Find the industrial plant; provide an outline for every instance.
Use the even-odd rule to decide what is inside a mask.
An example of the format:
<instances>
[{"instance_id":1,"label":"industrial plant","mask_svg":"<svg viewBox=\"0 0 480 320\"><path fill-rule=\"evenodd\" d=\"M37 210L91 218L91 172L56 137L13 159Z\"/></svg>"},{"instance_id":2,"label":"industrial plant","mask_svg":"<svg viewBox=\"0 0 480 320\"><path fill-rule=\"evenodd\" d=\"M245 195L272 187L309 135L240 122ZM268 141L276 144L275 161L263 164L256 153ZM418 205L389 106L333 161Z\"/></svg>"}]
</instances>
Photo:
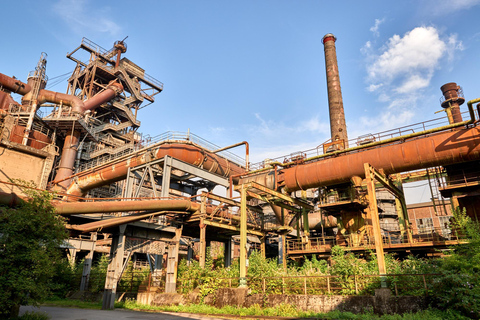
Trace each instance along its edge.
<instances>
[{"instance_id":1,"label":"industrial plant","mask_svg":"<svg viewBox=\"0 0 480 320\"><path fill-rule=\"evenodd\" d=\"M240 286L246 286L248 249L255 247L265 256L278 258L279 263L285 265L288 259L301 260L311 256L328 260L333 246L342 246L345 250L361 254L371 249L377 254L379 274L385 274L384 252L396 252L400 257L412 253L425 257L438 255L441 249L462 243L463 238L449 226L454 210L465 208L468 215L477 221L480 214L480 161L479 98L465 96L459 83L447 83L440 88L442 116L436 119L359 137L349 137L346 125L334 35L326 34L322 39L324 47L331 135L328 141L305 151L285 150L285 155L250 164L249 144L244 140L229 146L218 146L190 132L168 132L150 136L142 135L137 113L161 97L164 85L128 58L126 41L116 41L110 51L85 38L68 56L74 66L65 94L47 90L47 55L43 52L33 71L24 80L0 73L0 205L16 206L26 198L21 181L32 181L36 188L54 193L53 205L58 213L66 218L70 238L65 249L71 261L85 260L79 291L87 290L92 263L96 253L109 253L109 265L105 283L103 308L113 308L119 279L129 261L145 260L150 267L152 283L162 283L162 292L176 292L178 262L180 258L195 259L205 266L207 248L213 243L223 243L226 267L237 257L240 264ZM428 183L432 198L428 203L406 204L403 185L419 181Z\"/></svg>"}]
</instances>

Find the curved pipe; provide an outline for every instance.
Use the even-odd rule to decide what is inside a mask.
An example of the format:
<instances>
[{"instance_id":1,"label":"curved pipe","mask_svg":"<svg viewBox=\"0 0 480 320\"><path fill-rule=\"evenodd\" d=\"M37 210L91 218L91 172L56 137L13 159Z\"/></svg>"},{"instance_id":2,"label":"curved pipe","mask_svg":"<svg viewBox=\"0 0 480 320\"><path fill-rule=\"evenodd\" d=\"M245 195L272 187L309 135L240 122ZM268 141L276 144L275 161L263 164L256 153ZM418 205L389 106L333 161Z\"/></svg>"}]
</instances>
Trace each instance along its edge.
<instances>
[{"instance_id":1,"label":"curved pipe","mask_svg":"<svg viewBox=\"0 0 480 320\"><path fill-rule=\"evenodd\" d=\"M125 179L129 169L148 162L154 159L160 159L167 155L195 166L202 167L203 169L224 177L228 177L246 172L243 168L223 158L190 143L179 143L168 143L160 146L149 153L141 155L113 164L109 167L83 175L78 175L66 191L67 194L78 196L84 195L88 190Z\"/></svg>"},{"instance_id":2,"label":"curved pipe","mask_svg":"<svg viewBox=\"0 0 480 320\"><path fill-rule=\"evenodd\" d=\"M246 166L245 166L247 173L249 170L249 145L247 141L243 141L243 142L238 143L225 147L212 151L212 153L216 153L233 148L241 145L245 145L246 149L246 156L245 161L246 159Z\"/></svg>"},{"instance_id":3,"label":"curved pipe","mask_svg":"<svg viewBox=\"0 0 480 320\"><path fill-rule=\"evenodd\" d=\"M40 105L46 102L49 102L57 104L62 104L67 105L72 107L72 112L83 114L85 110L84 109L84 104L82 100L77 97L73 95L66 94L43 89L39 93L37 99L37 104Z\"/></svg>"},{"instance_id":4,"label":"curved pipe","mask_svg":"<svg viewBox=\"0 0 480 320\"><path fill-rule=\"evenodd\" d=\"M10 77L4 74L0 73L0 85L4 88L14 93L16 93L22 95L22 96L26 94L30 91L31 91L31 86L22 82L19 80Z\"/></svg>"},{"instance_id":5,"label":"curved pipe","mask_svg":"<svg viewBox=\"0 0 480 320\"><path fill-rule=\"evenodd\" d=\"M123 91L123 86L119 83L115 82L110 84L105 90L84 102L76 96L62 93L55 92L43 89L38 93L37 101L38 105L48 102L59 104L62 103L72 107L72 112L77 113L84 114L88 110L94 110L102 104L111 100L118 94Z\"/></svg>"}]
</instances>

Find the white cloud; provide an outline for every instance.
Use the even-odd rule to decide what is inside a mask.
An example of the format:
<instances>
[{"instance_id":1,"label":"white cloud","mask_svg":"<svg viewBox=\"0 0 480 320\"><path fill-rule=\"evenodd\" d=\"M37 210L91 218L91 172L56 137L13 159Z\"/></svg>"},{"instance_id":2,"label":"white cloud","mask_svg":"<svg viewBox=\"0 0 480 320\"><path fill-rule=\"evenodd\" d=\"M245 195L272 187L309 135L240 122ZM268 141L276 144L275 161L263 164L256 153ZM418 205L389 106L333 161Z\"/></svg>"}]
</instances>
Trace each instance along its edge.
<instances>
[{"instance_id":1,"label":"white cloud","mask_svg":"<svg viewBox=\"0 0 480 320\"><path fill-rule=\"evenodd\" d=\"M446 51L446 43L439 38L438 31L433 27L418 27L407 33L403 38L398 35L392 36L386 46L386 49L374 62L368 69L368 75L372 81L390 82L398 77L407 75L409 77L414 73L420 76L420 74L430 74L437 66L440 59Z\"/></svg>"},{"instance_id":2,"label":"white cloud","mask_svg":"<svg viewBox=\"0 0 480 320\"><path fill-rule=\"evenodd\" d=\"M480 5L480 0L435 0L427 3L429 9L433 14L442 16L446 15L450 15L455 12L469 9L475 6Z\"/></svg>"},{"instance_id":3,"label":"white cloud","mask_svg":"<svg viewBox=\"0 0 480 320\"><path fill-rule=\"evenodd\" d=\"M370 30L374 35L374 36L378 37L379 35L379 28L380 24L382 24L385 20L385 18L381 19L375 19L375 23L374 26L371 27Z\"/></svg>"},{"instance_id":4,"label":"white cloud","mask_svg":"<svg viewBox=\"0 0 480 320\"><path fill-rule=\"evenodd\" d=\"M373 43L367 42L361 50L365 57L367 65L366 90L375 94L378 102L384 104L383 110L375 116L362 118L352 125L352 137L356 133L362 134L364 128L369 128L372 132L376 132L406 125L417 116L417 102L423 100L425 89L429 87L436 71L442 67L442 63L454 60L455 54L463 49L463 44L456 34L442 36L436 27L416 27L402 35L393 35L381 48L375 48ZM379 25L376 21L375 26ZM376 28L372 27L374 32Z\"/></svg>"},{"instance_id":5,"label":"white cloud","mask_svg":"<svg viewBox=\"0 0 480 320\"><path fill-rule=\"evenodd\" d=\"M436 27L416 27L402 35L394 35L381 47L377 49L369 41L361 50L366 57L367 69L367 83L366 90L375 94L378 101L385 105L383 112L371 118L364 117L360 122L363 126L373 128L377 131L404 125L414 118L417 112L417 102L424 98L425 89L429 87L432 79L435 75L436 70L442 67L442 63L454 60L455 54L463 49L463 44L456 34L442 36Z\"/></svg>"},{"instance_id":6,"label":"white cloud","mask_svg":"<svg viewBox=\"0 0 480 320\"><path fill-rule=\"evenodd\" d=\"M82 36L89 32L97 32L109 34L111 36L117 36L120 34L121 28L118 24L108 17L112 15L110 7L99 7L97 2L93 3L93 5L89 6L90 1L86 0L61 0L53 5L53 10L68 26L72 30L76 33Z\"/></svg>"},{"instance_id":7,"label":"white cloud","mask_svg":"<svg viewBox=\"0 0 480 320\"><path fill-rule=\"evenodd\" d=\"M406 78L402 84L398 87L394 89L396 93L405 94L416 91L417 90L422 89L428 86L430 82L432 76L431 74L427 74L427 75L422 77L422 76L415 74L413 74Z\"/></svg>"}]
</instances>

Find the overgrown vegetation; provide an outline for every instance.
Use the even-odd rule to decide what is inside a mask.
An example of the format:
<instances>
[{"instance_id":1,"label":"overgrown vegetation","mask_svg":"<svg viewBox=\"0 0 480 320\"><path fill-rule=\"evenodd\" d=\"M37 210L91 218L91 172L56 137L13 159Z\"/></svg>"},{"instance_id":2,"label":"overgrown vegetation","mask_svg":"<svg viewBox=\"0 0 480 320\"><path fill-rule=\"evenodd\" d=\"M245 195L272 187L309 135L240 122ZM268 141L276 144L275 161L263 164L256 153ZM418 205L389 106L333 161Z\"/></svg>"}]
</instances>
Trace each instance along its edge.
<instances>
[{"instance_id":1,"label":"overgrown vegetation","mask_svg":"<svg viewBox=\"0 0 480 320\"><path fill-rule=\"evenodd\" d=\"M61 290L62 282L54 281L57 270L63 268L59 248L67 238L67 234L62 217L56 214L54 209L50 202L52 195L47 192L36 191L26 188L25 192L29 198L16 208L0 207L0 317L8 316L13 317L18 316L19 306L23 304L35 305L47 298L54 290Z\"/></svg>"},{"instance_id":2,"label":"overgrown vegetation","mask_svg":"<svg viewBox=\"0 0 480 320\"><path fill-rule=\"evenodd\" d=\"M455 210L451 228L458 233L466 235L468 244L457 246L446 252L447 256L436 259L424 259L413 256L401 259L392 254L385 254L387 273L394 276L389 276L387 283L394 293L401 287L404 295L428 295L431 306L443 310L448 310L447 314L453 314L452 318L458 318L459 314L474 318L480 317L480 278L477 274L480 270L480 226L466 215L465 210ZM375 289L380 287L380 281L378 277L365 278L364 275L378 275L376 255L371 251L361 258L346 252L340 247L333 247L330 266L325 260L317 260L315 256L300 265L291 262L285 272L275 259L263 259L259 253L255 251L249 256L248 285L252 293L283 293L287 288L290 292L299 286L299 293L304 291L304 281L308 282L309 287L325 287L325 280L317 278L305 278L301 276L337 276L339 280L330 280L329 286L338 288L335 294L373 294ZM178 271L179 287L182 293L186 293L196 288L200 290L201 302L207 294L215 292L217 288L226 286L226 278L238 278L238 261L228 268L219 267L215 268L215 262L208 253L205 269L200 268L197 261L187 265L186 261L181 261ZM429 286L426 293L423 278L423 274L433 274L424 277ZM314 290L318 294L322 290ZM324 290L323 294L330 294ZM263 281L264 277L270 279Z\"/></svg>"}]
</instances>

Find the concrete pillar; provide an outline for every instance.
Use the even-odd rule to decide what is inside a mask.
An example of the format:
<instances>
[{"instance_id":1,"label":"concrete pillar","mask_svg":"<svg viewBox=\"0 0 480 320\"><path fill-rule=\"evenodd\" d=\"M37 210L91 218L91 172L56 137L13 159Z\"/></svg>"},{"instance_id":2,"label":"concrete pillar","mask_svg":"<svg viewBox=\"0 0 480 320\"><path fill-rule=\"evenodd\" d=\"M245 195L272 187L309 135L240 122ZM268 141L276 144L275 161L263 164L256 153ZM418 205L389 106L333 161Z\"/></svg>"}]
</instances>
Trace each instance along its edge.
<instances>
[{"instance_id":1,"label":"concrete pillar","mask_svg":"<svg viewBox=\"0 0 480 320\"><path fill-rule=\"evenodd\" d=\"M125 250L125 237L124 233L127 225L121 225L119 228L119 232L112 237L112 241L108 267L107 272L105 284L105 288L103 297L102 310L114 309L114 304L116 296L116 290L120 274L121 274L123 266L123 262Z\"/></svg>"},{"instance_id":2,"label":"concrete pillar","mask_svg":"<svg viewBox=\"0 0 480 320\"><path fill-rule=\"evenodd\" d=\"M178 261L179 245L182 232L182 227L176 229L175 234L175 238L170 243L168 247L167 266L166 274L165 293L176 293L176 285L177 271Z\"/></svg>"},{"instance_id":3,"label":"concrete pillar","mask_svg":"<svg viewBox=\"0 0 480 320\"><path fill-rule=\"evenodd\" d=\"M91 270L93 257L95 249L95 244L97 237L97 233L92 233L91 236L91 240L94 241L91 249L85 258L84 263L82 274L82 277L80 287L80 291L84 291L88 290L88 286L90 273Z\"/></svg>"},{"instance_id":4,"label":"concrete pillar","mask_svg":"<svg viewBox=\"0 0 480 320\"><path fill-rule=\"evenodd\" d=\"M69 263L73 266L75 265L77 249L75 248L69 248L68 251L68 257Z\"/></svg>"}]
</instances>

